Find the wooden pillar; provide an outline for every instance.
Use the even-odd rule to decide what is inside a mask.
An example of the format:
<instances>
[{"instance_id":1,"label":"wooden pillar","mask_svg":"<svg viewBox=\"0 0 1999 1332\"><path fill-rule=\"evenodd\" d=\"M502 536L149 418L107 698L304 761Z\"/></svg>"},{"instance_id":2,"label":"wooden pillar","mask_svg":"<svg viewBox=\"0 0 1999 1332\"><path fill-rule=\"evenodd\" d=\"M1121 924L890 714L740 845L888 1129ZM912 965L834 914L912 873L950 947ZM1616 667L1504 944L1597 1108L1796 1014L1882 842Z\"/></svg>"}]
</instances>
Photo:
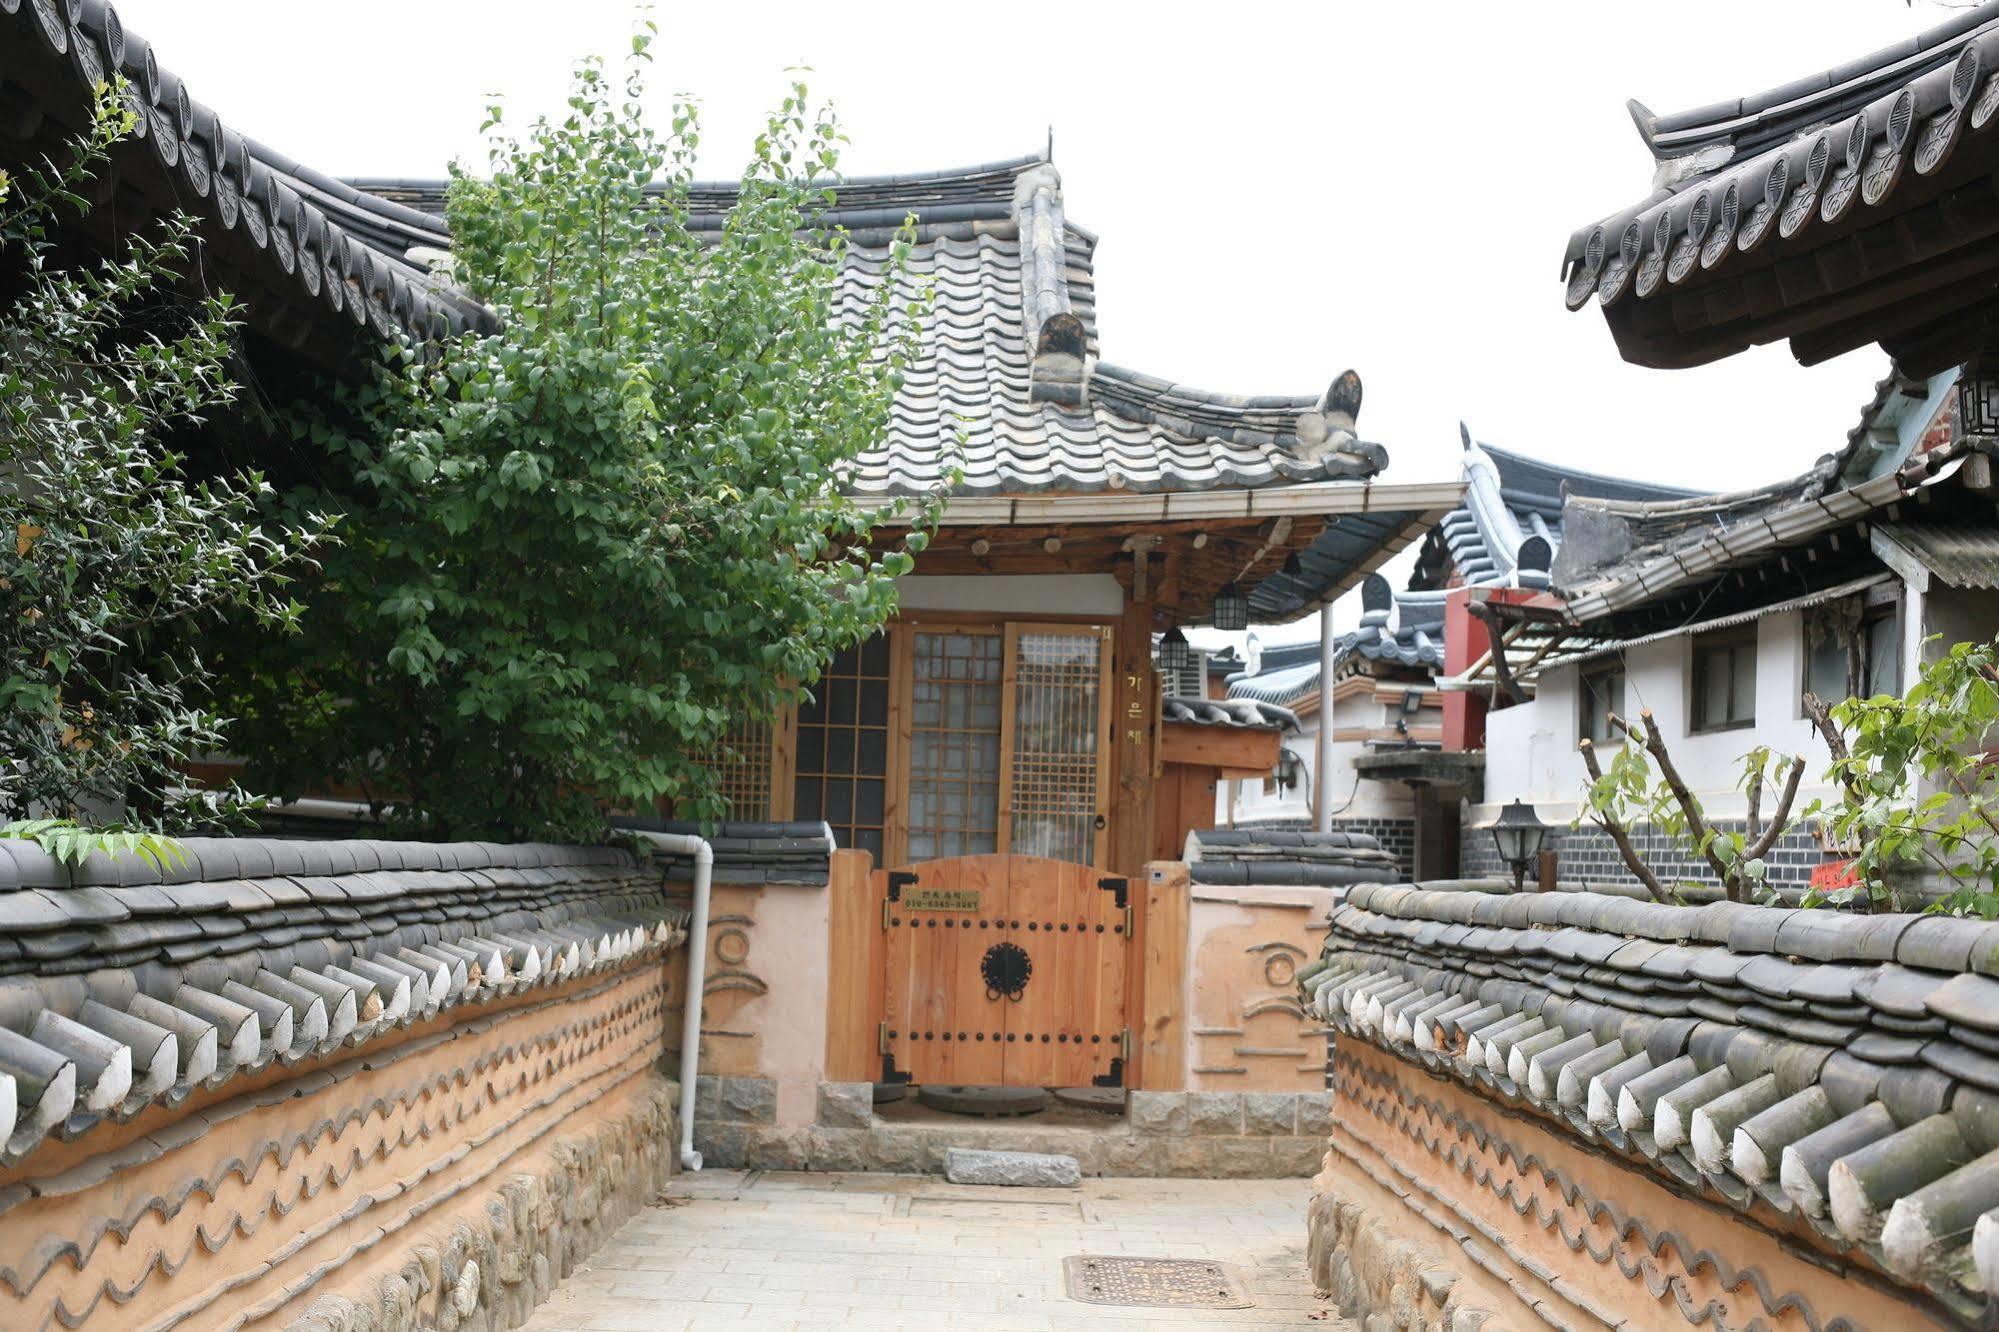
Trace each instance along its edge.
<instances>
[{"instance_id":1,"label":"wooden pillar","mask_svg":"<svg viewBox=\"0 0 1999 1332\"><path fill-rule=\"evenodd\" d=\"M882 1016L885 957L881 910L877 898L871 854L857 850L837 850L830 856L826 1043L826 1078L832 1081L875 1081L880 1071L877 1028Z\"/></svg>"},{"instance_id":2,"label":"wooden pillar","mask_svg":"<svg viewBox=\"0 0 1999 1332\"><path fill-rule=\"evenodd\" d=\"M1186 1087L1188 929L1191 900L1189 870L1183 862L1154 862L1145 866L1142 920L1136 943L1139 982L1137 998L1127 1002L1136 1069L1126 1083L1133 1088L1154 1091L1181 1091Z\"/></svg>"},{"instance_id":3,"label":"wooden pillar","mask_svg":"<svg viewBox=\"0 0 1999 1332\"><path fill-rule=\"evenodd\" d=\"M1110 870L1136 879L1150 857L1156 806L1156 750L1160 711L1160 688L1151 658L1152 601L1128 601L1116 630L1114 650L1113 751L1116 787L1112 808Z\"/></svg>"}]
</instances>

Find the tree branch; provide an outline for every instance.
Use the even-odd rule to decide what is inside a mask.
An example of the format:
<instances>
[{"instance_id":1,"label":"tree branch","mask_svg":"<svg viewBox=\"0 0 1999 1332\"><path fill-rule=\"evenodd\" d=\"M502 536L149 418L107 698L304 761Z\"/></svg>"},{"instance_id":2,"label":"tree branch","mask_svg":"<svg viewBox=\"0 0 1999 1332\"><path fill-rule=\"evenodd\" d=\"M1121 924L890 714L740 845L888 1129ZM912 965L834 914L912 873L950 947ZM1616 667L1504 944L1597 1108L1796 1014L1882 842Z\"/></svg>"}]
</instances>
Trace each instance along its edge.
<instances>
[{"instance_id":1,"label":"tree branch","mask_svg":"<svg viewBox=\"0 0 1999 1332\"><path fill-rule=\"evenodd\" d=\"M1524 688L1514 678L1506 655L1502 627L1496 614L1485 602L1469 601L1466 610L1487 628L1497 691L1509 705L1528 701Z\"/></svg>"},{"instance_id":2,"label":"tree branch","mask_svg":"<svg viewBox=\"0 0 1999 1332\"><path fill-rule=\"evenodd\" d=\"M1802 755L1793 758L1783 787L1768 828L1759 834L1745 852L1748 859L1757 859L1765 855L1786 829L1790 819L1790 812L1806 763Z\"/></svg>"},{"instance_id":3,"label":"tree branch","mask_svg":"<svg viewBox=\"0 0 1999 1332\"><path fill-rule=\"evenodd\" d=\"M1640 711L1645 730L1642 734L1621 718L1612 714L1612 720L1634 741L1641 744L1658 764L1661 776L1681 810L1694 843L1729 897L1734 901L1738 885L1727 866L1712 849L1709 829L1698 801L1683 781L1650 708Z\"/></svg>"},{"instance_id":4,"label":"tree branch","mask_svg":"<svg viewBox=\"0 0 1999 1332\"><path fill-rule=\"evenodd\" d=\"M1764 832L1760 812L1763 783L1763 773L1760 764L1749 776L1746 793L1747 802L1746 825L1747 837L1753 841L1759 840Z\"/></svg>"},{"instance_id":5,"label":"tree branch","mask_svg":"<svg viewBox=\"0 0 1999 1332\"><path fill-rule=\"evenodd\" d=\"M1609 835L1629 870L1636 876L1656 901L1669 902L1671 897L1649 866L1638 853L1631 843L1627 832L1616 818L1607 813L1592 813L1592 819ZM1586 738L1580 742L1583 760L1593 783L1600 782L1603 775L1592 742Z\"/></svg>"}]
</instances>

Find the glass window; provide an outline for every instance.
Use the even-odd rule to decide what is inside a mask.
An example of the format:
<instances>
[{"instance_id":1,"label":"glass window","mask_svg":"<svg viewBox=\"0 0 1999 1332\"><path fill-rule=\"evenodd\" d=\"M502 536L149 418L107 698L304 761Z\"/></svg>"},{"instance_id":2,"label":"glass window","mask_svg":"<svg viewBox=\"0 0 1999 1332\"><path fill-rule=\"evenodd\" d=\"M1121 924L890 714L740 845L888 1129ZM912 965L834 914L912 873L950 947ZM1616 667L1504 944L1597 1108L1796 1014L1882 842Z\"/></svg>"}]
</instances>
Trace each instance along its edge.
<instances>
[{"instance_id":1,"label":"glass window","mask_svg":"<svg viewBox=\"0 0 1999 1332\"><path fill-rule=\"evenodd\" d=\"M911 712L909 748L908 860L915 862L944 857L992 853L997 847L1003 641L997 632L917 632L911 636Z\"/></svg>"},{"instance_id":2,"label":"glass window","mask_svg":"<svg viewBox=\"0 0 1999 1332\"><path fill-rule=\"evenodd\" d=\"M883 783L886 773L887 732L885 704L874 701L886 698L888 661L886 643L879 635L861 646L838 654L798 711L793 816L800 820L824 820L832 827L837 846L870 851L879 862L883 852Z\"/></svg>"},{"instance_id":3,"label":"glass window","mask_svg":"<svg viewBox=\"0 0 1999 1332\"><path fill-rule=\"evenodd\" d=\"M1898 609L1893 605L1880 606L1862 615L1850 601L1808 616L1805 622L1806 642L1805 689L1831 704L1847 698L1901 693L1901 637Z\"/></svg>"},{"instance_id":4,"label":"glass window","mask_svg":"<svg viewBox=\"0 0 1999 1332\"><path fill-rule=\"evenodd\" d=\"M1847 697L1850 674L1847 642L1837 634L1823 633L1814 640L1808 641L1804 688L1826 702L1835 702Z\"/></svg>"},{"instance_id":5,"label":"glass window","mask_svg":"<svg viewBox=\"0 0 1999 1332\"><path fill-rule=\"evenodd\" d=\"M1902 690L1901 673L1901 637L1898 611L1889 605L1874 612L1862 623L1862 639L1864 647L1863 675L1856 693L1867 698L1877 694L1900 694Z\"/></svg>"},{"instance_id":6,"label":"glass window","mask_svg":"<svg viewBox=\"0 0 1999 1332\"><path fill-rule=\"evenodd\" d=\"M1609 718L1613 714L1625 716L1625 673L1622 665L1612 664L1588 668L1581 671L1579 681L1579 739L1589 739L1594 746L1621 743L1621 736L1615 735Z\"/></svg>"},{"instance_id":7,"label":"glass window","mask_svg":"<svg viewBox=\"0 0 1999 1332\"><path fill-rule=\"evenodd\" d=\"M1704 635L1694 641L1692 652L1692 731L1709 731L1751 726L1755 719L1756 645L1753 628L1748 634L1729 633Z\"/></svg>"}]
</instances>

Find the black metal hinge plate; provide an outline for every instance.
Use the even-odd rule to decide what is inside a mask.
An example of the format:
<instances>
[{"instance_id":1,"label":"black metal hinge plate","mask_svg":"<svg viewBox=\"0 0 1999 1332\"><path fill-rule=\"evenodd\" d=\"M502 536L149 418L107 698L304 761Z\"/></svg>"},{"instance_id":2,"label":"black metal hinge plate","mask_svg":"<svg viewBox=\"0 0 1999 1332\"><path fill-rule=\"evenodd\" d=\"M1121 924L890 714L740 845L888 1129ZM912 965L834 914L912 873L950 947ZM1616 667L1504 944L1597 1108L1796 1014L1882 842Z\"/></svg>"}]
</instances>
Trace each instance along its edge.
<instances>
[{"instance_id":1,"label":"black metal hinge plate","mask_svg":"<svg viewBox=\"0 0 1999 1332\"><path fill-rule=\"evenodd\" d=\"M1120 1056L1114 1056L1111 1061L1109 1073L1093 1077L1092 1081L1094 1086L1110 1088L1122 1088L1124 1084L1124 1059Z\"/></svg>"},{"instance_id":2,"label":"black metal hinge plate","mask_svg":"<svg viewBox=\"0 0 1999 1332\"><path fill-rule=\"evenodd\" d=\"M1098 881L1099 888L1113 892L1116 907L1123 908L1129 905L1129 886L1128 879L1121 877L1106 877Z\"/></svg>"},{"instance_id":3,"label":"black metal hinge plate","mask_svg":"<svg viewBox=\"0 0 1999 1332\"><path fill-rule=\"evenodd\" d=\"M908 871L890 871L887 875L887 897L889 901L895 902L900 900L903 887L916 885L918 874Z\"/></svg>"}]
</instances>

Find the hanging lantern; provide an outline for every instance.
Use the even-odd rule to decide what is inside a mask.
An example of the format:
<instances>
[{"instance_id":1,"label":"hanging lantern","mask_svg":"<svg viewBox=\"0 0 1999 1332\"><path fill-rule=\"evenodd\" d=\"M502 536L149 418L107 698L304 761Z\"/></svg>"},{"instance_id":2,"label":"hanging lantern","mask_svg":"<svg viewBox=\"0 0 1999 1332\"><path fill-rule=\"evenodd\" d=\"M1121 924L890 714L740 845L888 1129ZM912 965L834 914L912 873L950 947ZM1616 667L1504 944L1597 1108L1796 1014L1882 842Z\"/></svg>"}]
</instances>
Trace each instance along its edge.
<instances>
[{"instance_id":1,"label":"hanging lantern","mask_svg":"<svg viewBox=\"0 0 1999 1332\"><path fill-rule=\"evenodd\" d=\"M1158 668L1163 672L1176 673L1192 666L1194 659L1191 647L1183 632L1176 626L1166 631L1160 639L1157 652Z\"/></svg>"},{"instance_id":2,"label":"hanging lantern","mask_svg":"<svg viewBox=\"0 0 1999 1332\"><path fill-rule=\"evenodd\" d=\"M1212 617L1213 627L1218 630L1235 631L1245 630L1248 626L1249 608L1247 600L1236 583L1231 582L1222 586L1214 600Z\"/></svg>"}]
</instances>

